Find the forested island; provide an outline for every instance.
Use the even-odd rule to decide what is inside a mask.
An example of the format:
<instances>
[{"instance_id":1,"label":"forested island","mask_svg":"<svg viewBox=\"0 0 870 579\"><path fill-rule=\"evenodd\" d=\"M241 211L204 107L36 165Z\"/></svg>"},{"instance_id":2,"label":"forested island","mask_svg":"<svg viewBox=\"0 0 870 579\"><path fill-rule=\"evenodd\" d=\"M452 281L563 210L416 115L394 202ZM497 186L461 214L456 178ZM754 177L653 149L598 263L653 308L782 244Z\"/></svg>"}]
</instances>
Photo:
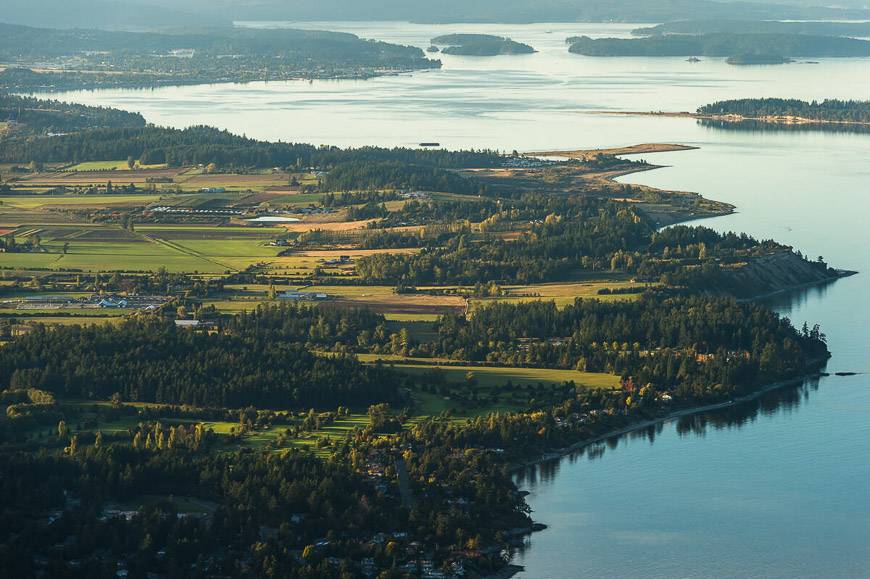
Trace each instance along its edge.
<instances>
[{"instance_id":1,"label":"forested island","mask_svg":"<svg viewBox=\"0 0 870 579\"><path fill-rule=\"evenodd\" d=\"M696 35L717 33L738 34L807 34L817 36L832 36L865 37L870 36L870 22L790 21L764 20L731 20L723 17L723 19L683 20L653 26L634 29L631 33L635 36L676 35Z\"/></svg>"},{"instance_id":2,"label":"forested island","mask_svg":"<svg viewBox=\"0 0 870 579\"><path fill-rule=\"evenodd\" d=\"M796 34L761 33L757 34L706 33L694 35L659 35L633 39L574 37L567 39L570 52L588 56L644 56L683 57L700 56L733 58L735 64L754 63L783 63L792 58L805 57L853 57L870 55L870 42L853 38Z\"/></svg>"},{"instance_id":3,"label":"forested island","mask_svg":"<svg viewBox=\"0 0 870 579\"><path fill-rule=\"evenodd\" d=\"M526 44L516 42L508 38L483 34L450 34L436 37L431 40L432 45L439 47L444 54L472 56L490 56L520 54L530 54L535 52L534 48Z\"/></svg>"},{"instance_id":4,"label":"forested island","mask_svg":"<svg viewBox=\"0 0 870 579\"><path fill-rule=\"evenodd\" d=\"M567 152L558 161L489 151L316 147L308 144L263 142L205 126L181 130L139 125L139 118L114 111L14 98L34 115L33 131L2 137L0 288L0 567L13 576L107 576L354 577L485 577L503 571L526 534L541 529L510 475L515 467L600 437L716 404L728 405L819 372L830 354L819 326L795 326L755 298L848 275L775 241L676 223L733 210L694 194L615 183L614 177L654 167L618 154L682 149L672 144ZM73 117L62 135L46 129L57 115Z\"/></svg>"},{"instance_id":5,"label":"forested island","mask_svg":"<svg viewBox=\"0 0 870 579\"><path fill-rule=\"evenodd\" d=\"M870 101L848 101L833 99L810 102L796 99L762 98L760 99L740 99L721 101L700 107L696 112L700 115L714 117L733 117L738 120L753 120L777 123L799 123L804 122L819 123L866 124L870 123Z\"/></svg>"},{"instance_id":6,"label":"forested island","mask_svg":"<svg viewBox=\"0 0 870 579\"><path fill-rule=\"evenodd\" d=\"M352 34L289 29L269 30L223 27L164 33L121 32L97 30L50 29L0 24L0 60L8 66L0 75L0 88L12 91L41 91L117 87L143 87L205 83L306 78L365 78L382 73L437 68L441 63L426 58L421 49L362 39Z\"/></svg>"}]
</instances>

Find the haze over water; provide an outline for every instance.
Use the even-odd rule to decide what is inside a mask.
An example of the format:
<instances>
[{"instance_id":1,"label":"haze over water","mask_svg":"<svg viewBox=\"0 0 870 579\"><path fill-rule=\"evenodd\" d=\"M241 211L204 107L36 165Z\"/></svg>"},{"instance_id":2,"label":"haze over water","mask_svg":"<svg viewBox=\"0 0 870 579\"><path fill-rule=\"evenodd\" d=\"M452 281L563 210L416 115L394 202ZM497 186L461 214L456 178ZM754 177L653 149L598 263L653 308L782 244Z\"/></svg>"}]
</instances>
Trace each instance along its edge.
<instances>
[{"instance_id":1,"label":"haze over water","mask_svg":"<svg viewBox=\"0 0 870 579\"><path fill-rule=\"evenodd\" d=\"M263 139L355 146L367 145L410 146L433 140L447 147L531 150L615 146L651 142L674 142L699 146L701 150L644 156L649 161L671 167L625 177L622 181L692 191L738 206L736 215L704 221L706 226L780 240L812 256L822 255L834 266L865 272L829 285L778 298L771 304L797 323L821 323L833 354L828 371L870 372L869 269L870 135L800 131L746 132L705 128L692 119L599 115L589 111L686 111L719 99L747 97L870 98L870 59L834 59L770 67L733 67L716 58L692 65L679 58L589 58L569 54L563 40L570 35L626 36L634 25L421 25L390 23L320 23L304 27L349 31L364 37L428 47L430 38L448 32L483 32L508 36L536 47L538 54L487 59L443 56L443 70L356 81L307 81L68 93L57 98L140 111L155 124L178 126L207 124ZM653 438L630 435L590 453L549 464L521 478L536 519L549 525L515 561L526 566L525 577L870 577L870 377L829 377L774 395L741 409L657 427Z\"/></svg>"}]
</instances>

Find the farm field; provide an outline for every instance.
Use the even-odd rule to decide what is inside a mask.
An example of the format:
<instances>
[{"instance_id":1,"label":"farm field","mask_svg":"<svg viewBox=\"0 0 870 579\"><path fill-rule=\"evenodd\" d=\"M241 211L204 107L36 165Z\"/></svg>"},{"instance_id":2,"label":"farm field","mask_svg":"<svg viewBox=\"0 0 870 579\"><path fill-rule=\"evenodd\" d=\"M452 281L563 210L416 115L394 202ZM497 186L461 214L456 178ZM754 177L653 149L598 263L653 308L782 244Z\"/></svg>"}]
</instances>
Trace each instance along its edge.
<instances>
[{"instance_id":1,"label":"farm field","mask_svg":"<svg viewBox=\"0 0 870 579\"><path fill-rule=\"evenodd\" d=\"M562 307L573 303L575 299L598 299L604 301L631 300L636 299L640 293L623 293L599 294L601 290L621 291L645 287L649 284L637 284L628 280L606 279L563 283L550 283L516 286L502 286L505 295L491 298L473 298L469 300L472 310L486 305L495 301L502 302L517 303L542 300L555 302L557 306Z\"/></svg>"},{"instance_id":2,"label":"farm field","mask_svg":"<svg viewBox=\"0 0 870 579\"><path fill-rule=\"evenodd\" d=\"M567 370L536 368L479 366L463 366L441 365L437 363L422 364L390 363L392 367L406 373L420 375L436 369L441 371L448 382L464 382L470 373L482 388L498 388L510 382L518 386L526 386L542 384L550 386L573 381L576 385L597 389L611 389L619 386L619 378L614 375Z\"/></svg>"},{"instance_id":3,"label":"farm field","mask_svg":"<svg viewBox=\"0 0 870 579\"><path fill-rule=\"evenodd\" d=\"M116 226L83 226L67 224L42 227L22 226L15 233L16 241L21 242L38 235L42 251L19 253L5 253L0 256L0 268L96 271L156 271L162 267L171 272L200 273L221 273L240 270L263 259L276 256L280 248L268 246L275 230L225 227L177 227L170 226L150 227L146 226L129 231Z\"/></svg>"},{"instance_id":4,"label":"farm field","mask_svg":"<svg viewBox=\"0 0 870 579\"><path fill-rule=\"evenodd\" d=\"M71 209L94 208L132 207L143 206L160 201L164 197L158 194L139 194L85 195L54 195L44 194L0 196L0 208L4 213L16 210L46 210L54 208L67 208Z\"/></svg>"},{"instance_id":5,"label":"farm field","mask_svg":"<svg viewBox=\"0 0 870 579\"><path fill-rule=\"evenodd\" d=\"M298 187L304 185L316 185L317 179L305 173L292 175L281 171L262 171L242 174L232 173L208 173L201 167L169 167L165 165L136 165L131 169L126 160L106 160L85 162L63 167L16 175L14 182L16 186L33 187L37 186L58 187L104 186L110 182L117 186L132 184L139 186L154 184L157 188L176 187L186 191L194 191L206 188L240 192L245 191L265 192L271 190L287 193L298 192ZM309 202L320 199L323 195L315 194L288 201ZM291 190L290 181L295 178L297 189Z\"/></svg>"}]
</instances>

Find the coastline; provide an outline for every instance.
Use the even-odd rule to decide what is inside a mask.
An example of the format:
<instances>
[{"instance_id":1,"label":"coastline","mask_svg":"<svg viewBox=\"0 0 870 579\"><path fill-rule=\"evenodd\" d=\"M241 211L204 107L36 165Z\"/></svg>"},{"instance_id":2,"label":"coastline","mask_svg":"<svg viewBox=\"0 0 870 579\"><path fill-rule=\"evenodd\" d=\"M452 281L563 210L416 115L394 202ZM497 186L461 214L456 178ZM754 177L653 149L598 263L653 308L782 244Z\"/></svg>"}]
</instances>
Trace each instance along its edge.
<instances>
[{"instance_id":1,"label":"coastline","mask_svg":"<svg viewBox=\"0 0 870 579\"><path fill-rule=\"evenodd\" d=\"M674 410L662 416L644 420L586 439L579 440L567 447L551 450L527 461L510 465L509 470L513 473L554 460L560 460L564 457L595 444L647 428L689 416L731 408L757 399L768 393L785 387L798 385L811 378L821 375L826 359L811 360L807 367L816 369L812 371L808 371L800 376L767 384L748 394L720 402ZM625 155L662 152L675 152L698 149L697 147L674 144L641 144L627 147L595 150L555 151L539 153L526 153L530 156L560 156L576 159L587 160L599 154L614 154ZM754 301L776 296L807 287L811 287L856 275L857 271L839 269L834 275L821 280L779 288L774 291L754 296L740 301ZM598 114L661 116L699 118L691 113L659 113L599 112ZM662 168L659 166L651 165L646 167L606 177L610 182L619 176ZM527 536L546 528L546 525L534 521L526 534ZM511 563L508 578L525 569ZM733 213L738 209L734 205L711 201L729 208L723 215ZM668 226L695 220L675 218L672 222L663 224ZM716 217L721 215L710 215L707 217Z\"/></svg>"},{"instance_id":2,"label":"coastline","mask_svg":"<svg viewBox=\"0 0 870 579\"><path fill-rule=\"evenodd\" d=\"M564 448L552 450L536 458L511 467L511 471L514 472L552 460L559 459L594 444L652 426L688 416L725 409L755 400L769 392L789 386L797 385L806 380L820 375L820 370L816 370L800 376L771 383L766 385L751 393L725 401L699 406L695 406L673 411L660 417L644 420L591 438L578 441ZM821 366L826 360L815 360L814 364Z\"/></svg>"},{"instance_id":3,"label":"coastline","mask_svg":"<svg viewBox=\"0 0 870 579\"><path fill-rule=\"evenodd\" d=\"M563 157L571 159L588 160L595 158L601 155L610 155L614 156L688 151L701 149L701 147L670 143L643 143L629 146L594 149L558 150L525 153L526 156L537 157ZM661 168L657 166L651 166L648 170ZM613 113L617 114L632 114L630 113Z\"/></svg>"},{"instance_id":4,"label":"coastline","mask_svg":"<svg viewBox=\"0 0 870 579\"><path fill-rule=\"evenodd\" d=\"M838 269L836 274L830 276L824 279L795 285L787 286L777 290L743 299L736 300L739 302L748 302L762 300L785 294L790 292L822 285L830 283L841 279L858 275L860 272L852 270L844 270Z\"/></svg>"},{"instance_id":5,"label":"coastline","mask_svg":"<svg viewBox=\"0 0 870 579\"><path fill-rule=\"evenodd\" d=\"M796 116L778 115L772 115L755 117L732 114L715 115L695 113L687 111L670 111L583 111L587 114L621 116L646 116L676 118L688 118L729 123L755 122L772 125L801 126L821 126L825 125L838 126L870 126L870 121L847 121L828 119L814 119Z\"/></svg>"}]
</instances>

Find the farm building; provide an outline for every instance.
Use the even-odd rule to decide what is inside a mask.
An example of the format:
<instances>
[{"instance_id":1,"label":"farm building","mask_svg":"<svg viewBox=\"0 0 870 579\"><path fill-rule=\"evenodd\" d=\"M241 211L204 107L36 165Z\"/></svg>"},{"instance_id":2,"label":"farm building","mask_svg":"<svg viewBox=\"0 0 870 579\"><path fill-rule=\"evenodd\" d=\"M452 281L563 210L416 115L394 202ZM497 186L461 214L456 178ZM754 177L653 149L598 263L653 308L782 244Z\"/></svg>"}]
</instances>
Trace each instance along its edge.
<instances>
[{"instance_id":1,"label":"farm building","mask_svg":"<svg viewBox=\"0 0 870 579\"><path fill-rule=\"evenodd\" d=\"M301 292L292 290L287 290L289 291L282 292L277 295L277 299L297 301L320 301L329 299L329 295L322 293Z\"/></svg>"}]
</instances>

